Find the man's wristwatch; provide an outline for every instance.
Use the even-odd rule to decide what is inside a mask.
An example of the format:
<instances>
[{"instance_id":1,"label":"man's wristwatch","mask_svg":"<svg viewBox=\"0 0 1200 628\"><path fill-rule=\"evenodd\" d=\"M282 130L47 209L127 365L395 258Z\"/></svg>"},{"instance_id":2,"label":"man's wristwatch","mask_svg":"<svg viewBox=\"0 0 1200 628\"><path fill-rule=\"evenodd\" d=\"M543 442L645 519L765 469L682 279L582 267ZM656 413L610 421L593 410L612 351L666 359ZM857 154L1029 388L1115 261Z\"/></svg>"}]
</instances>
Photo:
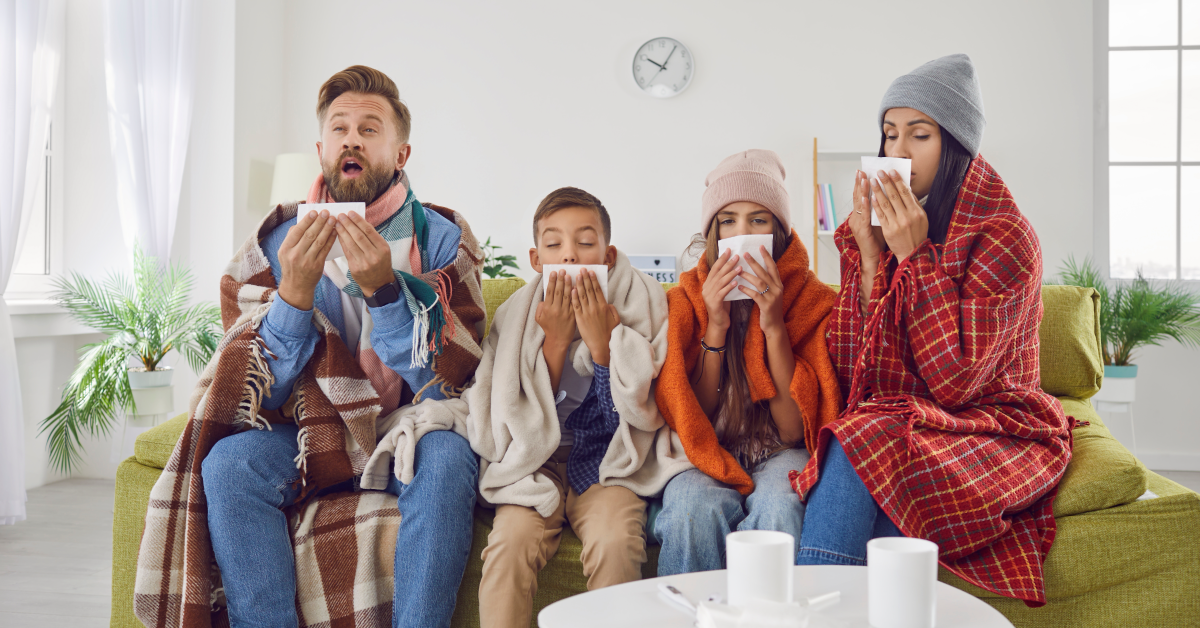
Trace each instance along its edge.
<instances>
[{"instance_id":1,"label":"man's wristwatch","mask_svg":"<svg viewBox=\"0 0 1200 628\"><path fill-rule=\"evenodd\" d=\"M374 308L381 307L395 302L400 298L401 290L397 279L391 283L383 286L377 290L369 297L364 298L367 305Z\"/></svg>"}]
</instances>

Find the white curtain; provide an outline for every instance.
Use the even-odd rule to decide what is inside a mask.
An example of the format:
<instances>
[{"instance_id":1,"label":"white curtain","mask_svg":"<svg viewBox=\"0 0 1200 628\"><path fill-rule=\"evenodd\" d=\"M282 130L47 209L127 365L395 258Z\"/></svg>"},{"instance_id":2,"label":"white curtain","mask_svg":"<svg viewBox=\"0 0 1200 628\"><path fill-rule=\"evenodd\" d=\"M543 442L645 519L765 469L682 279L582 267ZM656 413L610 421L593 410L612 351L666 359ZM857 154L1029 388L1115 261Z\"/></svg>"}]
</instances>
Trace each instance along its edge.
<instances>
[{"instance_id":1,"label":"white curtain","mask_svg":"<svg viewBox=\"0 0 1200 628\"><path fill-rule=\"evenodd\" d=\"M61 61L64 18L63 0L17 0L0 4L0 295L6 289L36 192L36 181L42 176L44 148L57 84L57 73ZM5 300L0 297L0 525L11 525L25 519L25 494L24 419L12 326Z\"/></svg>"},{"instance_id":2,"label":"white curtain","mask_svg":"<svg viewBox=\"0 0 1200 628\"><path fill-rule=\"evenodd\" d=\"M135 240L146 253L166 263L169 258L174 234L192 114L195 46L195 21L192 0L105 0L105 59L110 141L115 160L118 204L125 243L131 252Z\"/></svg>"}]
</instances>

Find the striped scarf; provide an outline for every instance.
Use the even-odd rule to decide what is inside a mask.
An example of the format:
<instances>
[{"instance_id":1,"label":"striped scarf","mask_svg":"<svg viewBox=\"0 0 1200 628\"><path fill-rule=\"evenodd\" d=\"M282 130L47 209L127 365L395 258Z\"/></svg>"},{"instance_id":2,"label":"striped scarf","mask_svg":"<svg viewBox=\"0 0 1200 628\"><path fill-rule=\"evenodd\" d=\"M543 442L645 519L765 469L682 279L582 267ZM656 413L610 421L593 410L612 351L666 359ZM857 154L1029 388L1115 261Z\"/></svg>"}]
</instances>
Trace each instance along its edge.
<instances>
[{"instance_id":1,"label":"striped scarf","mask_svg":"<svg viewBox=\"0 0 1200 628\"><path fill-rule=\"evenodd\" d=\"M428 253L429 226L424 211L413 211L420 206L412 190L405 171L398 171L388 190L366 208L366 218L391 247L393 271L402 291L402 295L414 320L411 366L421 368L427 366L432 356L440 353L447 333L453 335L453 320L446 317L443 305L449 302L446 292L448 284L440 279L436 287L417 278L430 264ZM363 301L364 294L350 272L346 257L327 262L326 274L345 294L355 299L347 314L359 321L369 321L371 313ZM307 203L333 202L323 175L319 175L310 190ZM370 323L362 322L357 352L360 363L372 357L361 348L369 346ZM366 369L369 375L374 369Z\"/></svg>"}]
</instances>

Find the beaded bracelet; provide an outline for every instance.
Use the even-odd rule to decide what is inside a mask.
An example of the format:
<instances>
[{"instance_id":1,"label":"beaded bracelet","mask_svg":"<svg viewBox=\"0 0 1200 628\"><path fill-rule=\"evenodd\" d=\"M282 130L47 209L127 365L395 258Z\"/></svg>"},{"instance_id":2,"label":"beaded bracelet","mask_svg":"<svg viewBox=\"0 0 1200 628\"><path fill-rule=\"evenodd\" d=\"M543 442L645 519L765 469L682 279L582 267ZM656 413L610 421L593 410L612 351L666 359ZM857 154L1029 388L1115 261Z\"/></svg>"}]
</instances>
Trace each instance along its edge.
<instances>
[{"instance_id":1,"label":"beaded bracelet","mask_svg":"<svg viewBox=\"0 0 1200 628\"><path fill-rule=\"evenodd\" d=\"M700 343L703 350L707 352L720 354L724 352L726 348L723 346L718 348L714 348L709 346L701 339Z\"/></svg>"}]
</instances>

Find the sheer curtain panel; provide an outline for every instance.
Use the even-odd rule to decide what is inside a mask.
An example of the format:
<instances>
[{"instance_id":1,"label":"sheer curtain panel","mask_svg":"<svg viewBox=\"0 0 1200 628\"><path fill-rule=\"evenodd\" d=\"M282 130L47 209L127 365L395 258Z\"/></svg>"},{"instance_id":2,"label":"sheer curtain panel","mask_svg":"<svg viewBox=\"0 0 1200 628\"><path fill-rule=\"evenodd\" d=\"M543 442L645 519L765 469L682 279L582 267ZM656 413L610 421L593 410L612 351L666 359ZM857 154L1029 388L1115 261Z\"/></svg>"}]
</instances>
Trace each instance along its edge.
<instances>
[{"instance_id":1,"label":"sheer curtain panel","mask_svg":"<svg viewBox=\"0 0 1200 628\"><path fill-rule=\"evenodd\" d=\"M195 42L195 20L192 0L105 0L105 56L109 133L115 162L118 203L124 239L131 252L136 241L146 253L165 263L169 258L175 227L190 127L193 99Z\"/></svg>"},{"instance_id":2,"label":"sheer curtain panel","mask_svg":"<svg viewBox=\"0 0 1200 628\"><path fill-rule=\"evenodd\" d=\"M41 174L41 159L57 84L57 72L61 60L64 0L14 0L0 4L0 295L7 289L22 231L33 203L33 183ZM0 525L11 525L25 519L25 490L24 419L12 326L6 301L0 297Z\"/></svg>"}]
</instances>

